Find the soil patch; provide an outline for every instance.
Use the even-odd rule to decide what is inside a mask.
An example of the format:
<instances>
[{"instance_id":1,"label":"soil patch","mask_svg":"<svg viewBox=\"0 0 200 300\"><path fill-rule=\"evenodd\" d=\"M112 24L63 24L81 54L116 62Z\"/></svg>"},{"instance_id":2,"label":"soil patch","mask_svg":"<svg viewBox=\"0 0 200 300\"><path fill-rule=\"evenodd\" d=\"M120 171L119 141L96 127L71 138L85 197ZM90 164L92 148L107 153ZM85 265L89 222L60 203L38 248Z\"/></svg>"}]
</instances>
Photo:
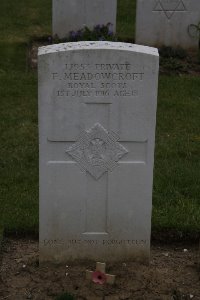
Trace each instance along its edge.
<instances>
[{"instance_id":1,"label":"soil patch","mask_svg":"<svg viewBox=\"0 0 200 300\"><path fill-rule=\"evenodd\" d=\"M5 241L3 248L3 257L0 272L0 299L17 300L31 299L38 300L50 300L55 299L57 295L66 292L70 293L78 300L150 300L165 300L200 299L200 272L198 264L198 246L178 245L165 246L156 244L152 246L150 266L146 266L132 262L124 263L107 264L107 271L111 274L116 274L116 282L113 286L105 285L101 286L89 281L85 279L85 269L95 270L95 262L91 261L76 261L63 266L47 266L39 267L38 259L39 257L38 246L38 242L34 240L12 238Z\"/></svg>"}]
</instances>

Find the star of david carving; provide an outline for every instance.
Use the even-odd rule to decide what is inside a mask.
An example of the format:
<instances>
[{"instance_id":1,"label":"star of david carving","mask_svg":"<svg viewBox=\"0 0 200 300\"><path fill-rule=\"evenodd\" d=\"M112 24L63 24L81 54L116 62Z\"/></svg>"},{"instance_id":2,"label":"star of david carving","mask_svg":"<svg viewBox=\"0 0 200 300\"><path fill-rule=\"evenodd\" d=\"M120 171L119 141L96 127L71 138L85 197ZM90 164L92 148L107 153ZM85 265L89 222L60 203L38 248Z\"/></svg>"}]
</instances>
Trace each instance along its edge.
<instances>
[{"instance_id":1,"label":"star of david carving","mask_svg":"<svg viewBox=\"0 0 200 300\"><path fill-rule=\"evenodd\" d=\"M75 143L65 151L79 164L82 169L90 173L95 179L99 179L105 172L114 170L112 169L117 166L117 163L128 151L124 146L117 141L118 137L113 133L109 133L103 126L97 123L89 130L84 130L80 135L76 143Z\"/></svg>"},{"instance_id":2,"label":"star of david carving","mask_svg":"<svg viewBox=\"0 0 200 300\"><path fill-rule=\"evenodd\" d=\"M187 11L186 7L183 1L184 0L179 0L171 2L164 0L156 0L156 3L153 10L155 12L160 12L160 11L164 13L168 19L171 19L175 12L183 12Z\"/></svg>"}]
</instances>

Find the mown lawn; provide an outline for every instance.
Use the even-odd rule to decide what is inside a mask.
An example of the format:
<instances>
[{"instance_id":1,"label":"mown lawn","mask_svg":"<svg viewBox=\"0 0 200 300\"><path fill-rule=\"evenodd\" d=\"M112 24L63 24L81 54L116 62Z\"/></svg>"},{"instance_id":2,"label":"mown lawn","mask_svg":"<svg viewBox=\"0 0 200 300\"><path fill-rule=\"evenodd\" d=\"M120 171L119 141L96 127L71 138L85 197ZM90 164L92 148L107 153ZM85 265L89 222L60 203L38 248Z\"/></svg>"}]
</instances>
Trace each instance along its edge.
<instances>
[{"instance_id":1,"label":"mown lawn","mask_svg":"<svg viewBox=\"0 0 200 300\"><path fill-rule=\"evenodd\" d=\"M27 58L28 43L33 39L51 34L51 0L2 0L0 5L0 134L0 228L3 224L6 233L38 233L38 139L37 116L37 73L28 67ZM153 205L153 230L169 230L191 234L200 232L200 161L199 157L200 151L200 77L184 76L160 76L159 85L155 163ZM120 0L118 7L118 21L117 28L120 39L134 40L135 0Z\"/></svg>"}]
</instances>

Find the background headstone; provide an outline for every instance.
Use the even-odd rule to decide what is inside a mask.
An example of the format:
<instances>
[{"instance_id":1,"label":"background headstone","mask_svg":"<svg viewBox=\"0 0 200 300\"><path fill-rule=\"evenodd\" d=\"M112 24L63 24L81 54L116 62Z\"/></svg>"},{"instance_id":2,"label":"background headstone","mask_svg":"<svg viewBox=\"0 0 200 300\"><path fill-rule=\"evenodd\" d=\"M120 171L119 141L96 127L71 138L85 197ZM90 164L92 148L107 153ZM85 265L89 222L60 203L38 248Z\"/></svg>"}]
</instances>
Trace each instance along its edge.
<instances>
[{"instance_id":1,"label":"background headstone","mask_svg":"<svg viewBox=\"0 0 200 300\"><path fill-rule=\"evenodd\" d=\"M55 261L62 262L78 258L84 258L104 261L109 260L123 260L134 259L145 261L149 259L151 223L152 193L154 155L154 145L156 118L158 67L159 59L157 49L153 48L129 44L105 42L82 42L61 44L39 48L39 120L40 152L40 261Z\"/></svg>"},{"instance_id":2,"label":"background headstone","mask_svg":"<svg viewBox=\"0 0 200 300\"><path fill-rule=\"evenodd\" d=\"M53 36L57 35L59 38L63 38L69 35L69 31L76 31L82 29L85 25L91 29L96 25L100 24L100 25L109 23L113 24L113 33L116 29L117 2L117 0L53 0Z\"/></svg>"},{"instance_id":3,"label":"background headstone","mask_svg":"<svg viewBox=\"0 0 200 300\"><path fill-rule=\"evenodd\" d=\"M162 46L181 47L187 49L192 48L197 49L199 44L198 38L191 37L188 31L188 26L191 24L198 24L200 20L200 1L198 0L137 0L136 30L136 43L145 45L156 46Z\"/></svg>"}]
</instances>

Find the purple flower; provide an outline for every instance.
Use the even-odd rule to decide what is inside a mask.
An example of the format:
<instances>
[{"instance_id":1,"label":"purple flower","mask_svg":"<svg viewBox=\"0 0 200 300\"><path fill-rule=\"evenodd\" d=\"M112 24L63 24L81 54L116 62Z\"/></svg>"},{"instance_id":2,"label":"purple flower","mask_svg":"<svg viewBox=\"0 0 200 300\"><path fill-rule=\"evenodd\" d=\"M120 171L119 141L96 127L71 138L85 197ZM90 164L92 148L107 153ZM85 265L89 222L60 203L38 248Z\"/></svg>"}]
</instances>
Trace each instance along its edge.
<instances>
[{"instance_id":1,"label":"purple flower","mask_svg":"<svg viewBox=\"0 0 200 300\"><path fill-rule=\"evenodd\" d=\"M81 37L82 35L82 31L80 30L78 30L76 34L76 37Z\"/></svg>"},{"instance_id":2,"label":"purple flower","mask_svg":"<svg viewBox=\"0 0 200 300\"><path fill-rule=\"evenodd\" d=\"M70 37L72 38L76 38L76 32L72 31L70 31Z\"/></svg>"},{"instance_id":3,"label":"purple flower","mask_svg":"<svg viewBox=\"0 0 200 300\"><path fill-rule=\"evenodd\" d=\"M52 36L49 36L48 38L48 42L51 43L52 43Z\"/></svg>"},{"instance_id":4,"label":"purple flower","mask_svg":"<svg viewBox=\"0 0 200 300\"><path fill-rule=\"evenodd\" d=\"M94 30L97 31L99 31L101 29L101 25L99 24L95 26L94 25Z\"/></svg>"},{"instance_id":5,"label":"purple flower","mask_svg":"<svg viewBox=\"0 0 200 300\"><path fill-rule=\"evenodd\" d=\"M108 23L107 26L107 27L109 31L113 31L113 24L112 23Z\"/></svg>"}]
</instances>

